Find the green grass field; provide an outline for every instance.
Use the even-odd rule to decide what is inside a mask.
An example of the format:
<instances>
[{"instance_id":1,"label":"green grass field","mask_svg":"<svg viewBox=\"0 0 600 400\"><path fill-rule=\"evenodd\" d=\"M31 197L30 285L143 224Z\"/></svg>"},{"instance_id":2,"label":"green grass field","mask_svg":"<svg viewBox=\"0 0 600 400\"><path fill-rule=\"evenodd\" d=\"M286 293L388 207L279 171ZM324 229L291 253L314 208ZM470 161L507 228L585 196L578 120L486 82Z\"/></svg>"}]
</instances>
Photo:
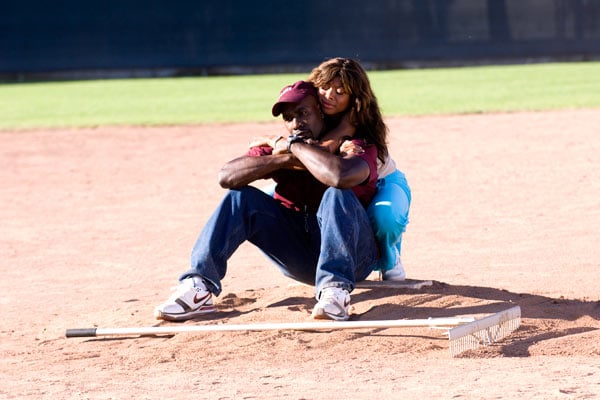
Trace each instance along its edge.
<instances>
[{"instance_id":1,"label":"green grass field","mask_svg":"<svg viewBox=\"0 0 600 400\"><path fill-rule=\"evenodd\" d=\"M52 127L71 127L130 124L137 125L181 124L223 122L271 121L270 109L281 87L296 80L306 78L308 72L303 74L255 75L247 76L105 80L60 82L15 83L0 84L0 129ZM369 76L385 116L439 114L600 107L600 62L587 62L453 68L370 71Z\"/></svg>"}]
</instances>

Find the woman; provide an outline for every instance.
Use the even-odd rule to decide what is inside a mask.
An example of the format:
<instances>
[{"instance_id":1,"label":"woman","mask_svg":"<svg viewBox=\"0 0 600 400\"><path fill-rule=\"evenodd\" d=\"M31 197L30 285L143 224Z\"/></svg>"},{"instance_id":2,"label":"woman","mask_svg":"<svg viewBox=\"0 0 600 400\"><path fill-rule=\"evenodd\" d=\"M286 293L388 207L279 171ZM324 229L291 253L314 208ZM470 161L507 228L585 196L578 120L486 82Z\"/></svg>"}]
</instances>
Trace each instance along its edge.
<instances>
[{"instance_id":1,"label":"woman","mask_svg":"<svg viewBox=\"0 0 600 400\"><path fill-rule=\"evenodd\" d=\"M320 102L329 130L320 142L331 151L336 151L344 137L351 136L358 130L379 148L378 181L378 191L367 210L377 239L380 246L381 257L375 269L381 271L383 280L405 280L405 274L401 259L402 236L408 223L408 217L411 199L411 192L404 174L396 168L395 163L388 153L385 141L388 129L383 121L376 97L373 92L366 72L358 62L351 59L338 57L327 60L312 70L309 79L319 90ZM352 148L348 143L342 144L341 150L347 152L362 151L358 148ZM376 143L383 138L384 143Z\"/></svg>"},{"instance_id":2,"label":"woman","mask_svg":"<svg viewBox=\"0 0 600 400\"><path fill-rule=\"evenodd\" d=\"M366 72L358 62L351 59L338 57L327 60L312 70L308 80L318 88L321 108L324 114L328 132L320 141L320 145L331 152L342 151L347 153L362 152L361 148L354 146L345 139L354 135L356 131L361 131L368 143L376 145L378 152L378 191L367 210L376 237L380 247L381 257L374 269L381 271L382 279L400 281L405 279L405 273L401 260L402 235L408 222L408 216L411 199L411 192L403 173L397 169L387 150L387 137L388 129L384 122ZM270 139L258 138L252 142L251 146L266 144L273 146L280 137Z\"/></svg>"}]
</instances>

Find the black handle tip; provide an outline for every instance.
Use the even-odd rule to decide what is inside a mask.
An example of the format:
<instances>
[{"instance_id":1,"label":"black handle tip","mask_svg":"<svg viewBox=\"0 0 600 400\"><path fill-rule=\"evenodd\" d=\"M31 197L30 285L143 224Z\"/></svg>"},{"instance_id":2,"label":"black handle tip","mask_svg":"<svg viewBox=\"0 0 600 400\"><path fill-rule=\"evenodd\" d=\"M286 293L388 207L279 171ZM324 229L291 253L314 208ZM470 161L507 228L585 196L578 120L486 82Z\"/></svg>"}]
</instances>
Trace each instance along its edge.
<instances>
[{"instance_id":1,"label":"black handle tip","mask_svg":"<svg viewBox=\"0 0 600 400\"><path fill-rule=\"evenodd\" d=\"M97 328L85 328L81 329L67 329L66 332L66 336L67 338L74 337L95 337Z\"/></svg>"}]
</instances>

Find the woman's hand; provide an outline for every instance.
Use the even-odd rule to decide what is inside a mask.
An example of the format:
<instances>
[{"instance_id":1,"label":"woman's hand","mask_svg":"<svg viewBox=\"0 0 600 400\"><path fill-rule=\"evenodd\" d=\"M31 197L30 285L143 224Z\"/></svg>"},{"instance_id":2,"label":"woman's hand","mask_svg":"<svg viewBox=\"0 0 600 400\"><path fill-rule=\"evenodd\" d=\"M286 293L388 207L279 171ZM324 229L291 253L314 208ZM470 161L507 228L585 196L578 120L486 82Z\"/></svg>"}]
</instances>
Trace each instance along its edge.
<instances>
[{"instance_id":1,"label":"woman's hand","mask_svg":"<svg viewBox=\"0 0 600 400\"><path fill-rule=\"evenodd\" d=\"M343 156L355 156L364 153L364 149L360 146L349 140L345 140L340 147L340 155Z\"/></svg>"}]
</instances>

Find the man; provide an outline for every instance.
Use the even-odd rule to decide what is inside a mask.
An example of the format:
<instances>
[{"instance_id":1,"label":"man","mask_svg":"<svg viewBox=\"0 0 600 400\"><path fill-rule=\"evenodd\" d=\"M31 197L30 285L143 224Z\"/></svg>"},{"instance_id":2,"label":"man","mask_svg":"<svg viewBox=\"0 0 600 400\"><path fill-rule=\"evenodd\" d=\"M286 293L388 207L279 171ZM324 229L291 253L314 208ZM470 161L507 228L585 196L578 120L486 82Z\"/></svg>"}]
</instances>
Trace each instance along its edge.
<instances>
[{"instance_id":1,"label":"man","mask_svg":"<svg viewBox=\"0 0 600 400\"><path fill-rule=\"evenodd\" d=\"M216 311L211 296L218 296L222 290L221 281L226 273L228 260L239 246L246 240L257 246L290 278L316 287L317 304L313 311L313 317L347 321L351 293L356 281L364 280L372 270L378 256L377 245L365 209L376 191L377 169L377 148L364 144L358 132L355 138L364 149L363 153L343 156L330 153L313 144L323 132L324 124L318 101L317 92L311 83L300 81L284 88L272 109L273 116L282 115L285 126L290 135L286 140L277 140L273 146L253 147L246 155L228 162L220 171L219 182L222 187L230 189L203 229L192 251L191 268L180 276L180 285L169 299L155 309L155 316L159 319L179 321ZM271 178L277 183L274 196L270 196L248 184L257 180Z\"/></svg>"}]
</instances>

